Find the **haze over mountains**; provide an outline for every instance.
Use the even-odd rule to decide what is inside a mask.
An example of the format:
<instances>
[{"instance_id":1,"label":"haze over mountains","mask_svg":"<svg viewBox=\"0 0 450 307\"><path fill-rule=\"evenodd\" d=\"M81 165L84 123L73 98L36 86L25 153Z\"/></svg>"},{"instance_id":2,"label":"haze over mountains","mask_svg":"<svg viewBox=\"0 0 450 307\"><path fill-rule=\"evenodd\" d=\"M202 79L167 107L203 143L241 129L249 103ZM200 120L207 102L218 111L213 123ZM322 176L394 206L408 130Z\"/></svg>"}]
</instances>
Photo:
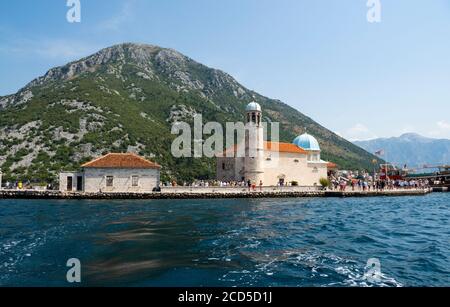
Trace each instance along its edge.
<instances>
[{"instance_id":1,"label":"haze over mountains","mask_svg":"<svg viewBox=\"0 0 450 307\"><path fill-rule=\"evenodd\" d=\"M324 159L337 163L341 168L370 169L374 156L337 135L281 101L268 98L246 88L229 75L221 71L204 66L174 50L156 46L126 43L106 48L88 57L50 70L43 76L32 81L16 94L0 98L0 166L6 179L37 179L45 182L54 181L59 170L76 170L82 163L107 152L121 152L132 151L152 159L163 166L163 179L189 180L195 178L215 178L214 159L175 159L170 152L172 140L176 137L171 134L171 125L178 120L190 121L195 114L202 113L204 121L230 122L243 121L244 108L253 99L262 105L266 121L278 121L281 126L280 139L289 143L306 129L320 141Z\"/></svg>"},{"instance_id":2,"label":"haze over mountains","mask_svg":"<svg viewBox=\"0 0 450 307\"><path fill-rule=\"evenodd\" d=\"M429 165L435 165L450 164L450 140L446 139L436 139L424 137L418 134L412 133L408 133L400 136L401 137L382 138L366 141L355 141L354 143L359 146L372 153L381 150L385 150L385 155L383 158L388 160L390 162L400 166L407 164L408 167L421 167L426 164Z\"/></svg>"}]
</instances>

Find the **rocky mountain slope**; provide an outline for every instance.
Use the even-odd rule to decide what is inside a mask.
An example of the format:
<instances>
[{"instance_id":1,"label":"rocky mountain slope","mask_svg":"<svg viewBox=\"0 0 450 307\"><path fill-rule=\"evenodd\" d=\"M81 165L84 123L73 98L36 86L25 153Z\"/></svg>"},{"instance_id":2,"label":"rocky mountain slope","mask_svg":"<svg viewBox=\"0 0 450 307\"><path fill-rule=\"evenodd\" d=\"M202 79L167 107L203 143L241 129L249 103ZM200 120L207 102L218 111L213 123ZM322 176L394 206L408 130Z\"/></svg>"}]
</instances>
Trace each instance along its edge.
<instances>
[{"instance_id":1,"label":"rocky mountain slope","mask_svg":"<svg viewBox=\"0 0 450 307\"><path fill-rule=\"evenodd\" d=\"M387 138L383 138L366 141L359 141L354 143L370 152L375 152L382 149L384 150L388 161L400 166L407 164L410 167L421 167L426 164L429 165L433 165L450 164L450 140L446 139L438 139L428 138L412 133L408 133L399 137Z\"/></svg>"},{"instance_id":2,"label":"rocky mountain slope","mask_svg":"<svg viewBox=\"0 0 450 307\"><path fill-rule=\"evenodd\" d=\"M278 100L270 99L244 87L229 75L219 70L209 68L173 50L149 45L121 44L100 51L86 58L50 70L43 76L32 81L16 94L0 98L0 166L7 180L17 180L36 179L43 182L55 181L57 173L61 170L77 169L80 164L103 153L133 151L157 161L164 166L163 179L188 180L194 178L213 178L215 171L213 159L176 159L169 153L174 136L170 132L172 123L179 120L191 120L194 114L202 113L204 121L242 121L244 109L248 102L255 100L263 106L266 121L277 121L281 123L281 140L290 142L306 128L319 139L323 150L323 158L337 163L343 168L371 168L372 155L321 126L308 117Z\"/></svg>"}]
</instances>

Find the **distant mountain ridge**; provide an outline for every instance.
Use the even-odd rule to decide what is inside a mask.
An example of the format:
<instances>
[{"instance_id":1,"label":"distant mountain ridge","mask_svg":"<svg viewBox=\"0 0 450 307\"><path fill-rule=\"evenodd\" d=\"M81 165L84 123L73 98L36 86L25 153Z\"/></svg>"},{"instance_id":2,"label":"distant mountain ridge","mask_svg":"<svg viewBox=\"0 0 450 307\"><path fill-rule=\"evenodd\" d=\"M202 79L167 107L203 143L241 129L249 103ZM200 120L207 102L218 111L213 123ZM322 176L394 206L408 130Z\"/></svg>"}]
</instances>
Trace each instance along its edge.
<instances>
[{"instance_id":1,"label":"distant mountain ridge","mask_svg":"<svg viewBox=\"0 0 450 307\"><path fill-rule=\"evenodd\" d=\"M175 136L171 135L171 124L180 120L191 121L194 114L203 114L203 121L230 122L242 121L245 107L251 101L256 100L264 109L264 120L280 122L280 140L290 142L306 129L318 139L321 144L324 159L337 163L341 168L370 169L374 156L337 135L281 101L268 98L246 88L225 72L207 67L174 50L151 45L126 43L103 49L92 55L50 70L43 76L32 81L15 94L0 98L0 166L6 180L38 179L44 182L54 180L61 169L76 169L83 163L106 152L124 152L131 151L152 159L163 166L162 178L182 180L215 178L214 159L175 159L169 150Z\"/></svg>"},{"instance_id":2,"label":"distant mountain ridge","mask_svg":"<svg viewBox=\"0 0 450 307\"><path fill-rule=\"evenodd\" d=\"M366 141L356 141L353 143L372 153L374 153L379 150L384 150L386 156L382 157L390 162L400 166L406 164L410 167L421 167L426 164L431 165L450 164L450 140L446 139L438 139L428 138L415 133L407 133L398 137L386 138L382 138Z\"/></svg>"}]
</instances>

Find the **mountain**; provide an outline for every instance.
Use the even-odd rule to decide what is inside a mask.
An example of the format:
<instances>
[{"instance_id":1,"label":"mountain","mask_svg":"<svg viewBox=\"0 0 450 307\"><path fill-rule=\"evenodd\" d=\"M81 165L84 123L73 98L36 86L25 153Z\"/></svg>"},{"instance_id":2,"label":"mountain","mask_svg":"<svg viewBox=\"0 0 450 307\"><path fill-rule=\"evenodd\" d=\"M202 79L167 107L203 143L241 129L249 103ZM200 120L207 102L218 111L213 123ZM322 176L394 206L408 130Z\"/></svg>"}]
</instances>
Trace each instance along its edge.
<instances>
[{"instance_id":1,"label":"mountain","mask_svg":"<svg viewBox=\"0 0 450 307\"><path fill-rule=\"evenodd\" d=\"M399 137L383 138L366 141L353 142L357 145L370 152L375 152L382 149L385 151L385 159L392 163L402 166L406 164L410 167L421 167L426 164L431 165L450 164L450 140L446 139L437 139L427 138L417 134L411 133L407 133Z\"/></svg>"},{"instance_id":2,"label":"mountain","mask_svg":"<svg viewBox=\"0 0 450 307\"><path fill-rule=\"evenodd\" d=\"M328 130L293 108L280 101L267 98L242 86L228 74L202 65L174 50L156 46L127 43L106 48L88 57L48 71L45 75L34 80L15 94L0 98L0 164L6 180L37 178L43 182L55 181L59 170L77 169L84 162L103 153L132 151L153 159L164 166L163 179L174 178L178 180L197 178L214 178L215 172L214 161L210 159L175 159L170 152L171 144L175 136L171 135L171 124L178 120L192 120L193 114L202 113L204 121L216 121L220 123L242 121L245 107L253 99L263 106L266 121L277 121L281 123L280 139L290 142L307 128L308 132L316 136L322 145L323 158L334 162L344 168L371 168L372 155Z\"/></svg>"}]
</instances>

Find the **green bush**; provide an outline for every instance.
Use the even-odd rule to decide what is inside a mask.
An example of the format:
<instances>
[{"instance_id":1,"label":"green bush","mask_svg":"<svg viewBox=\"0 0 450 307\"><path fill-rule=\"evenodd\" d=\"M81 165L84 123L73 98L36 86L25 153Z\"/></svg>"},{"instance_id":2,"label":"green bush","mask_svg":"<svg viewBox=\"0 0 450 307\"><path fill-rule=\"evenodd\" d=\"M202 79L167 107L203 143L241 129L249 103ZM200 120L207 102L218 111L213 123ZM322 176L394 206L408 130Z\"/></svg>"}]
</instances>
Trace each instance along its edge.
<instances>
[{"instance_id":1,"label":"green bush","mask_svg":"<svg viewBox=\"0 0 450 307\"><path fill-rule=\"evenodd\" d=\"M319 181L322 187L325 188L329 187L331 183L329 179L325 178L321 178L320 181Z\"/></svg>"}]
</instances>

